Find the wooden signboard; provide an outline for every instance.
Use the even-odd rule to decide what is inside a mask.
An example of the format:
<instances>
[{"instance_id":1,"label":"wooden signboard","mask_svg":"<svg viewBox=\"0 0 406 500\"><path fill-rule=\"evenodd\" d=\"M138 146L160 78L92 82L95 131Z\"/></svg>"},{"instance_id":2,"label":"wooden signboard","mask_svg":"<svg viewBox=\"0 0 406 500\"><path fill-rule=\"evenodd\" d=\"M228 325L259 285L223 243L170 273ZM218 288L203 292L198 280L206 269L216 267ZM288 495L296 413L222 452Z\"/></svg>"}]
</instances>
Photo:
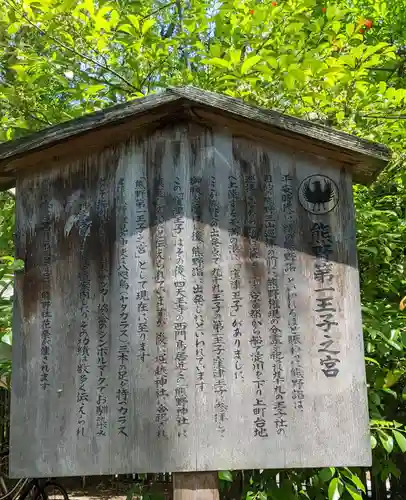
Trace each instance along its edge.
<instances>
[{"instance_id":1,"label":"wooden signboard","mask_svg":"<svg viewBox=\"0 0 406 500\"><path fill-rule=\"evenodd\" d=\"M45 167L17 174L17 256L25 260L25 271L16 278L11 445L11 471L14 476L52 476L171 471L367 465L371 464L355 237L351 168L322 155L290 148L286 141L255 140L232 124L172 119L169 123L136 133L112 146L51 161Z\"/></svg>"}]
</instances>

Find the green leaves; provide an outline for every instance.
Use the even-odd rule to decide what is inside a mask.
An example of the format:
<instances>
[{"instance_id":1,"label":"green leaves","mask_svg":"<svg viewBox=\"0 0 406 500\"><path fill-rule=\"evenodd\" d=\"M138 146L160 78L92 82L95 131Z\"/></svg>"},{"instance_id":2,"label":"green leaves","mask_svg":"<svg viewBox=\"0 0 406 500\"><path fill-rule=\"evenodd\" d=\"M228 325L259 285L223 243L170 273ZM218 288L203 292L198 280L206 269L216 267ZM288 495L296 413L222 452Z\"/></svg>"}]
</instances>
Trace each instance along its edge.
<instances>
[{"instance_id":1,"label":"green leaves","mask_svg":"<svg viewBox=\"0 0 406 500\"><path fill-rule=\"evenodd\" d=\"M377 433L382 446L387 453L391 454L394 448L394 439L402 453L406 453L406 437L405 435L406 431L403 425L395 421L395 422L380 421L374 420L373 423L374 428L377 429ZM373 449L377 446L377 441L375 437L371 435L371 443Z\"/></svg>"},{"instance_id":2,"label":"green leaves","mask_svg":"<svg viewBox=\"0 0 406 500\"><path fill-rule=\"evenodd\" d=\"M249 70L259 62L262 60L261 56L257 55L254 55L247 57L244 61L241 67L241 73L242 75L246 74Z\"/></svg>"},{"instance_id":3,"label":"green leaves","mask_svg":"<svg viewBox=\"0 0 406 500\"><path fill-rule=\"evenodd\" d=\"M393 434L398 445L401 451L404 453L406 452L406 439L405 435L400 432L396 430L393 430Z\"/></svg>"},{"instance_id":4,"label":"green leaves","mask_svg":"<svg viewBox=\"0 0 406 500\"><path fill-rule=\"evenodd\" d=\"M358 500L362 500L361 492L366 493L365 487L364 485L357 475L356 475L347 468L346 468L339 471L338 477L335 477L330 481L328 489L328 500L336 500L340 499L346 490L352 499Z\"/></svg>"},{"instance_id":5,"label":"green leaves","mask_svg":"<svg viewBox=\"0 0 406 500\"><path fill-rule=\"evenodd\" d=\"M328 20L331 21L335 18L339 17L341 12L339 8L334 4L330 3L332 4L329 4L326 11L326 15Z\"/></svg>"},{"instance_id":6,"label":"green leaves","mask_svg":"<svg viewBox=\"0 0 406 500\"><path fill-rule=\"evenodd\" d=\"M102 90L103 90L107 87L103 84L96 84L94 85L86 86L84 90L84 96L91 96L96 94Z\"/></svg>"},{"instance_id":7,"label":"green leaves","mask_svg":"<svg viewBox=\"0 0 406 500\"><path fill-rule=\"evenodd\" d=\"M358 490L357 488L350 484L346 483L345 485L345 489L349 492L350 496L355 500L362 500L362 496Z\"/></svg>"},{"instance_id":8,"label":"green leaves","mask_svg":"<svg viewBox=\"0 0 406 500\"><path fill-rule=\"evenodd\" d=\"M118 27L118 31L122 32L127 33L133 36L136 36L136 32L133 26L132 26L128 24L123 24L125 25L121 25Z\"/></svg>"},{"instance_id":9,"label":"green leaves","mask_svg":"<svg viewBox=\"0 0 406 500\"><path fill-rule=\"evenodd\" d=\"M364 485L358 476L351 471L351 470L347 468L343 468L340 472L343 478L346 486L347 488L348 480L351 481L352 485L350 484L354 489L354 485L357 490L363 491L361 492L366 493L366 490Z\"/></svg>"},{"instance_id":10,"label":"green leaves","mask_svg":"<svg viewBox=\"0 0 406 500\"><path fill-rule=\"evenodd\" d=\"M228 53L228 54L230 61L234 66L240 63L242 51L240 50L242 49L230 49Z\"/></svg>"},{"instance_id":11,"label":"green leaves","mask_svg":"<svg viewBox=\"0 0 406 500\"><path fill-rule=\"evenodd\" d=\"M132 14L127 14L127 17L136 30L140 30L139 17Z\"/></svg>"},{"instance_id":12,"label":"green leaves","mask_svg":"<svg viewBox=\"0 0 406 500\"><path fill-rule=\"evenodd\" d=\"M224 481L231 482L233 481L233 479L231 471L227 470L223 471L219 471L218 474L219 479Z\"/></svg>"},{"instance_id":13,"label":"green leaves","mask_svg":"<svg viewBox=\"0 0 406 500\"><path fill-rule=\"evenodd\" d=\"M11 360L11 345L5 342L1 341L0 342L0 365L5 362L10 362Z\"/></svg>"},{"instance_id":14,"label":"green leaves","mask_svg":"<svg viewBox=\"0 0 406 500\"><path fill-rule=\"evenodd\" d=\"M295 85L295 79L293 74L291 73L287 73L284 77L284 84L285 84L287 89L292 90L294 89Z\"/></svg>"},{"instance_id":15,"label":"green leaves","mask_svg":"<svg viewBox=\"0 0 406 500\"><path fill-rule=\"evenodd\" d=\"M328 500L338 500L342 497L341 496L344 489L344 486L342 482L339 478L333 478L329 485L328 492Z\"/></svg>"},{"instance_id":16,"label":"green leaves","mask_svg":"<svg viewBox=\"0 0 406 500\"><path fill-rule=\"evenodd\" d=\"M393 450L394 442L393 437L388 434L385 432L380 430L378 434L381 442L384 448L389 455Z\"/></svg>"},{"instance_id":17,"label":"green leaves","mask_svg":"<svg viewBox=\"0 0 406 500\"><path fill-rule=\"evenodd\" d=\"M389 370L387 374L384 381L385 383L385 387L389 388L396 384L403 375L405 370L401 370L397 369L395 370Z\"/></svg>"},{"instance_id":18,"label":"green leaves","mask_svg":"<svg viewBox=\"0 0 406 500\"><path fill-rule=\"evenodd\" d=\"M151 18L149 18L144 21L142 25L142 29L141 31L144 36L155 24L155 19Z\"/></svg>"},{"instance_id":19,"label":"green leaves","mask_svg":"<svg viewBox=\"0 0 406 500\"><path fill-rule=\"evenodd\" d=\"M350 23L346 24L346 28L345 26L347 36L351 38L355 33L356 29L356 27L355 23Z\"/></svg>"},{"instance_id":20,"label":"green leaves","mask_svg":"<svg viewBox=\"0 0 406 500\"><path fill-rule=\"evenodd\" d=\"M333 467L328 467L330 468L325 468L320 471L318 475L320 479L324 482L327 482L331 480L335 473L335 468Z\"/></svg>"},{"instance_id":21,"label":"green leaves","mask_svg":"<svg viewBox=\"0 0 406 500\"><path fill-rule=\"evenodd\" d=\"M215 58L201 60L203 64L206 64L220 68L229 68L230 66L230 62L224 59L219 58L217 57L213 57Z\"/></svg>"}]
</instances>

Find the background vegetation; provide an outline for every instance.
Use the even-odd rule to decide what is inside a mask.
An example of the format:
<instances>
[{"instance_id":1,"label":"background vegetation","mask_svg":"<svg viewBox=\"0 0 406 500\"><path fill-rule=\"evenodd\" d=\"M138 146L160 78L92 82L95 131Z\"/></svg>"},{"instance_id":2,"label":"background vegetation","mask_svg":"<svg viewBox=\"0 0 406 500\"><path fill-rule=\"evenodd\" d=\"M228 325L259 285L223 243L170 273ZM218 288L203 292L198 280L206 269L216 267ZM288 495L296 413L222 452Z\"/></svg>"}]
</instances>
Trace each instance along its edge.
<instances>
[{"instance_id":1,"label":"background vegetation","mask_svg":"<svg viewBox=\"0 0 406 500\"><path fill-rule=\"evenodd\" d=\"M331 126L386 144L393 150L393 162L371 188L355 186L357 214L359 263L361 272L365 347L375 476L384 480L390 477L393 498L403 498L401 490L406 491L406 462L402 453L406 451L406 338L405 313L400 310L400 301L406 293L405 259L406 237L406 173L405 162L406 136L406 0L256 0L177 0L170 2L158 0L0 0L0 141L13 139L50 125L173 85L189 84L239 97L247 101ZM364 489L360 471L330 468L321 470L286 471L277 476L278 471L222 472L223 494L229 495L236 490L248 499L316 499L360 498ZM13 259L14 195L8 192L1 194L0 225L1 264L0 269L0 333L3 338L1 381L6 383L10 365L5 344L10 344L11 306L10 284L16 264Z\"/></svg>"}]
</instances>

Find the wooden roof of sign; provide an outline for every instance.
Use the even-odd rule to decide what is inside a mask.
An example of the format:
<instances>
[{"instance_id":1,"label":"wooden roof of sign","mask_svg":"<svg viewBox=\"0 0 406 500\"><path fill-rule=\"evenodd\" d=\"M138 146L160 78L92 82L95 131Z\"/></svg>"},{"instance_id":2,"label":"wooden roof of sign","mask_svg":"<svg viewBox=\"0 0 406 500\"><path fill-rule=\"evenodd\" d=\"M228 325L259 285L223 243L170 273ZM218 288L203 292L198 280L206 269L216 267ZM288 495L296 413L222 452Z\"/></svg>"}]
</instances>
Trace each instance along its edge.
<instances>
[{"instance_id":1,"label":"wooden roof of sign","mask_svg":"<svg viewBox=\"0 0 406 500\"><path fill-rule=\"evenodd\" d=\"M205 124L216 124L229 127L244 136L259 140L274 141L285 144L294 151L305 151L331 159L346 165L352 172L354 182L365 184L371 183L389 161L390 155L388 147L370 141L301 119L296 118L274 111L246 104L240 100L216 93L188 86L169 88L164 92L151 95L122 104L50 127L21 139L0 144L0 190L14 186L18 171L56 161L66 156L72 156L72 152L78 154L85 149L104 147L116 141L125 139L140 129L155 129L174 121L189 119Z\"/></svg>"}]
</instances>

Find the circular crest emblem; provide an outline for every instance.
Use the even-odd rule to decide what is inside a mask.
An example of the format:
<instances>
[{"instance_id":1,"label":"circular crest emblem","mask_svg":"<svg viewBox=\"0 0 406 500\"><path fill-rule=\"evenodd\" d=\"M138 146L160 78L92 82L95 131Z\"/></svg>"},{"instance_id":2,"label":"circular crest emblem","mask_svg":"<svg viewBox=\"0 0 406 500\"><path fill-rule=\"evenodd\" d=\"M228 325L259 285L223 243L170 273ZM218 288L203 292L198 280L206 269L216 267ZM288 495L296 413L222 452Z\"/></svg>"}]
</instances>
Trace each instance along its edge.
<instances>
[{"instance_id":1,"label":"circular crest emblem","mask_svg":"<svg viewBox=\"0 0 406 500\"><path fill-rule=\"evenodd\" d=\"M303 180L299 188L299 200L304 209L313 214L324 214L329 212L334 209L338 202L339 198L339 193L337 185L333 180L326 176L317 174L308 177Z\"/></svg>"}]
</instances>

